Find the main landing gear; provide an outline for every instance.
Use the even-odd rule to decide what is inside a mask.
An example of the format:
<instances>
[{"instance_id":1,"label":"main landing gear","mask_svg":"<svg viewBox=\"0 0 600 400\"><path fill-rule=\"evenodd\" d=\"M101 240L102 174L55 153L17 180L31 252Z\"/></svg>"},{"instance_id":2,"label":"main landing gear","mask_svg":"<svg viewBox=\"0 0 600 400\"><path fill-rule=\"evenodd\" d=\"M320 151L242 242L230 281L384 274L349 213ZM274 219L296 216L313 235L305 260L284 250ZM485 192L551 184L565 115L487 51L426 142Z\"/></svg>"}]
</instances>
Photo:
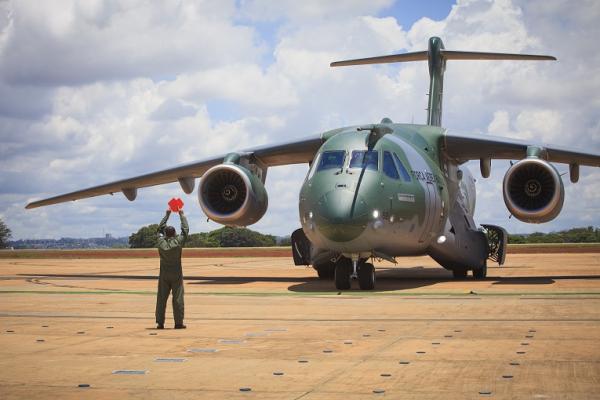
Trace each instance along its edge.
<instances>
[{"instance_id":1,"label":"main landing gear","mask_svg":"<svg viewBox=\"0 0 600 400\"><path fill-rule=\"evenodd\" d=\"M347 258L343 257L336 261L334 277L336 289L341 290L349 290L353 279L357 279L361 290L372 290L375 286L375 270L373 264L365 262L366 260L353 261Z\"/></svg>"}]
</instances>

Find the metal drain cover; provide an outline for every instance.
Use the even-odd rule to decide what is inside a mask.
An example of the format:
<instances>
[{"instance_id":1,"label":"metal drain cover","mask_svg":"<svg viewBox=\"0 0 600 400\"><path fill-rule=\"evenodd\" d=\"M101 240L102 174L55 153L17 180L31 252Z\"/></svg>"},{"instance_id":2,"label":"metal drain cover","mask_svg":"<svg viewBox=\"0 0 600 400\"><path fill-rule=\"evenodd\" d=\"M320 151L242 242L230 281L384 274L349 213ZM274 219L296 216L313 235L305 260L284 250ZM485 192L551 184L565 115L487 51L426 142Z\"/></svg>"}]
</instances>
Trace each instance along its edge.
<instances>
[{"instance_id":1,"label":"metal drain cover","mask_svg":"<svg viewBox=\"0 0 600 400\"><path fill-rule=\"evenodd\" d=\"M186 351L193 353L214 353L218 352L218 349L210 348L191 348Z\"/></svg>"},{"instance_id":2,"label":"metal drain cover","mask_svg":"<svg viewBox=\"0 0 600 400\"><path fill-rule=\"evenodd\" d=\"M122 375L143 375L147 373L147 370L115 370L111 372L113 373L111 374Z\"/></svg>"},{"instance_id":3,"label":"metal drain cover","mask_svg":"<svg viewBox=\"0 0 600 400\"><path fill-rule=\"evenodd\" d=\"M246 333L245 336L248 337L266 337L267 335L266 333L258 332L256 333Z\"/></svg>"}]
</instances>

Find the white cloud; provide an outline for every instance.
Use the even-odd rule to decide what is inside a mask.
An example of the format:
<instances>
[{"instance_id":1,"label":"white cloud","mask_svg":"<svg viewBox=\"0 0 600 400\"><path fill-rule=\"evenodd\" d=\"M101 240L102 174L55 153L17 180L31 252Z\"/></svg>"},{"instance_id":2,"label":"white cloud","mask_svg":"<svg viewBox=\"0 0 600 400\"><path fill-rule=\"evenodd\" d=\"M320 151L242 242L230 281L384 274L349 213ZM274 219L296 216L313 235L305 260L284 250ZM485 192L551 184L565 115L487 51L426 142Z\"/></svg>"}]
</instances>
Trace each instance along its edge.
<instances>
[{"instance_id":1,"label":"white cloud","mask_svg":"<svg viewBox=\"0 0 600 400\"><path fill-rule=\"evenodd\" d=\"M357 0L346 0L342 3L331 2L318 0L306 0L302 1L288 0L271 1L267 0L243 0L241 3L241 13L252 20L273 20L284 19L296 21L303 23L309 23L316 20L345 19L360 15L373 14L390 5L393 0L373 0L369 1Z\"/></svg>"},{"instance_id":2,"label":"white cloud","mask_svg":"<svg viewBox=\"0 0 600 400\"><path fill-rule=\"evenodd\" d=\"M115 2L79 2L71 0L53 2L21 1L11 1L10 23L5 31L6 39L2 48L3 56L0 60L0 70L5 81L12 83L49 85L86 83L114 79L127 79L139 77L162 78L207 67L221 65L239 60L256 60L260 53L252 28L235 24L234 19L236 11L234 1L179 2L175 1L149 2L134 0Z\"/></svg>"}]
</instances>

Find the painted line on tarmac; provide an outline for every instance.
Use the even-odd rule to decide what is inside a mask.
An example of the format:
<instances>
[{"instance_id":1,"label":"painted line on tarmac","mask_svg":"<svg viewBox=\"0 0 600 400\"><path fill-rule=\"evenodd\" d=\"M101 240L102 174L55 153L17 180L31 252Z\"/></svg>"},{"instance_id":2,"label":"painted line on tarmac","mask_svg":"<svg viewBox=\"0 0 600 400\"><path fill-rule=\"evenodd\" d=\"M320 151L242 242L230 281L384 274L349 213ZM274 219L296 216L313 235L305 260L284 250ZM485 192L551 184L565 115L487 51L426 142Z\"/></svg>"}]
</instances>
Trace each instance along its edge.
<instances>
[{"instance_id":1,"label":"painted line on tarmac","mask_svg":"<svg viewBox=\"0 0 600 400\"><path fill-rule=\"evenodd\" d=\"M350 297L384 297L388 296L393 297L399 296L408 299L411 297L420 298L427 298L428 300L465 299L475 300L481 297L520 297L525 300L534 299L546 299L551 300L557 297L571 297L571 299L584 299L576 296L596 296L585 299L600 299L600 292L478 292L474 295L467 292L380 292L358 291L341 292L335 291L328 291L326 292L186 292L186 295L225 296L247 296L252 297L287 296L289 297L298 296L302 297L313 296L339 298ZM68 295L103 294L104 295L116 294L137 295L156 295L156 291L142 291L112 290L108 289L106 290L74 291L54 291L32 290L0 290L0 295L5 294L45 294L53 295L57 294ZM549 298L541 298L537 296L549 296Z\"/></svg>"},{"instance_id":2,"label":"painted line on tarmac","mask_svg":"<svg viewBox=\"0 0 600 400\"><path fill-rule=\"evenodd\" d=\"M261 321L296 322L300 323L313 322L317 323L324 322L383 322L387 321L392 322L579 322L600 322L600 318L577 319L559 318L522 319L516 318L362 318L358 319L342 318L271 318L233 317L229 318L201 317L186 317L186 320L201 321ZM120 315L110 316L75 314L17 313L1 312L0 318L70 318L93 319L121 319L144 320L154 318L148 312L148 316L122 316Z\"/></svg>"}]
</instances>

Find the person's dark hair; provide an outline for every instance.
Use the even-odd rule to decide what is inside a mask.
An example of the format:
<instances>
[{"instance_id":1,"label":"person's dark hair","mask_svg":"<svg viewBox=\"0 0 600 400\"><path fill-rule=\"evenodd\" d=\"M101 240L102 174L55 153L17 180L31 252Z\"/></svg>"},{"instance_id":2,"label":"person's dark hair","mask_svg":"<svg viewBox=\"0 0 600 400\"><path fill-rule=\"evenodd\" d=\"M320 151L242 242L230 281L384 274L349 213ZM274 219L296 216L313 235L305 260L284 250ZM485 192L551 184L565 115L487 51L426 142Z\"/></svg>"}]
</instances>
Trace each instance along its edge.
<instances>
[{"instance_id":1,"label":"person's dark hair","mask_svg":"<svg viewBox=\"0 0 600 400\"><path fill-rule=\"evenodd\" d=\"M165 229L165 233L166 237L170 238L175 236L176 232L175 228L172 226L167 226Z\"/></svg>"}]
</instances>

